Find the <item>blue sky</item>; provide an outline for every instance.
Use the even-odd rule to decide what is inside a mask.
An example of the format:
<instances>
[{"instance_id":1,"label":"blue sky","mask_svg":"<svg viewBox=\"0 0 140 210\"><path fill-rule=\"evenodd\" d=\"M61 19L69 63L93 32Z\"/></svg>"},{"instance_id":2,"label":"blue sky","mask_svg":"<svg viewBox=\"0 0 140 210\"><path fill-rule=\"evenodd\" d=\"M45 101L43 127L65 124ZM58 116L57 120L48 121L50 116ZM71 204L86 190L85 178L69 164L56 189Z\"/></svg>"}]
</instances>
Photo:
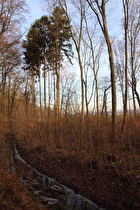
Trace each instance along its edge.
<instances>
[{"instance_id":1,"label":"blue sky","mask_svg":"<svg viewBox=\"0 0 140 210\"><path fill-rule=\"evenodd\" d=\"M108 21L108 26L110 33L110 34L113 38L114 36L117 37L118 40L121 35L122 38L122 34L120 33L121 15L121 5L119 0L111 0L109 6L107 7ZM26 0L26 2L29 8L30 13L27 17L26 20L27 18L26 24L24 24L23 29L23 33L30 28L31 24L33 24L35 20L40 18L43 15L47 15L47 4L43 3L43 0ZM104 59L107 61L106 65L108 66L108 57ZM104 70L105 72L103 73L107 72ZM45 11L46 9L46 13ZM107 66L107 70L108 68Z\"/></svg>"},{"instance_id":2,"label":"blue sky","mask_svg":"<svg viewBox=\"0 0 140 210\"><path fill-rule=\"evenodd\" d=\"M41 0L26 0L26 1L29 6L30 11L31 15L30 13L31 19L30 18L31 22L33 20L40 18L41 15L42 17L43 13L42 9L42 5L40 1Z\"/></svg>"},{"instance_id":3,"label":"blue sky","mask_svg":"<svg viewBox=\"0 0 140 210\"><path fill-rule=\"evenodd\" d=\"M119 39L122 38L123 35L121 29L122 10L121 5L121 1L117 0L112 0L108 3L110 3L107 9L108 17L108 26L110 34L113 37L115 37L115 39ZM23 33L28 29L30 28L31 24L33 24L35 20L40 18L42 15L46 15L45 8L47 12L47 8L43 7L43 0L26 0L26 2L29 8L30 13L26 18L27 20L25 24L23 24ZM108 72L110 74L107 69L107 72L105 70L106 74ZM108 58L105 59L108 60ZM106 64L107 66L109 65L107 64ZM107 68L108 70L108 67Z\"/></svg>"},{"instance_id":4,"label":"blue sky","mask_svg":"<svg viewBox=\"0 0 140 210\"><path fill-rule=\"evenodd\" d=\"M41 16L45 14L45 13L42 8L42 5L40 0L26 0L26 2L29 8L29 13L26 17L26 22L27 23L23 24L23 32L27 30L29 27L30 29L31 24L33 24L35 20L40 18Z\"/></svg>"},{"instance_id":5,"label":"blue sky","mask_svg":"<svg viewBox=\"0 0 140 210\"><path fill-rule=\"evenodd\" d=\"M111 35L118 35L119 37L120 31L120 27L121 21L120 23L122 16L120 2L119 0L111 0L112 2L109 7L108 9L109 13L109 28L112 32L111 31ZM35 20L40 18L41 16L46 14L45 9L44 7L43 9L43 0L26 0L27 5L29 6L29 12L30 10L29 18L27 15L27 20L25 25L24 26L25 29L29 28L31 25Z\"/></svg>"}]
</instances>

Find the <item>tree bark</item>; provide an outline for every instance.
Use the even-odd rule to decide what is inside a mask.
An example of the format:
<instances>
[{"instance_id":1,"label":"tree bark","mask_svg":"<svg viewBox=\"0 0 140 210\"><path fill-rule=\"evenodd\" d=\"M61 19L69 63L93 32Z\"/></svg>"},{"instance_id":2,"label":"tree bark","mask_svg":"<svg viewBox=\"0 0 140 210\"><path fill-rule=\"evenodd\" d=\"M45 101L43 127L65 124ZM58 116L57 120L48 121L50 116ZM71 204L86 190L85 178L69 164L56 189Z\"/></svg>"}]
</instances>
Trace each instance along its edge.
<instances>
[{"instance_id":1,"label":"tree bark","mask_svg":"<svg viewBox=\"0 0 140 210\"><path fill-rule=\"evenodd\" d=\"M34 70L32 70L31 74L32 88L32 100L33 108L35 108L35 100L36 102L35 97L35 88L34 84L35 86L34 75Z\"/></svg>"},{"instance_id":2,"label":"tree bark","mask_svg":"<svg viewBox=\"0 0 140 210\"><path fill-rule=\"evenodd\" d=\"M109 35L107 25L106 17L105 6L107 2L108 1L102 0L101 6L98 0L94 2L87 0L88 3L91 9L92 9L96 16L99 24L103 33L107 46L109 58L111 80L112 98L112 140L113 142L116 141L116 125L117 121L116 98L116 85L115 72L114 61L114 57L113 53L112 44ZM94 6L95 3L97 7L97 10Z\"/></svg>"},{"instance_id":3,"label":"tree bark","mask_svg":"<svg viewBox=\"0 0 140 210\"><path fill-rule=\"evenodd\" d=\"M126 119L127 112L128 100L128 0L122 0L123 5L124 17L124 23L125 39L125 87L124 102L124 109L123 120L122 133L125 127Z\"/></svg>"}]
</instances>

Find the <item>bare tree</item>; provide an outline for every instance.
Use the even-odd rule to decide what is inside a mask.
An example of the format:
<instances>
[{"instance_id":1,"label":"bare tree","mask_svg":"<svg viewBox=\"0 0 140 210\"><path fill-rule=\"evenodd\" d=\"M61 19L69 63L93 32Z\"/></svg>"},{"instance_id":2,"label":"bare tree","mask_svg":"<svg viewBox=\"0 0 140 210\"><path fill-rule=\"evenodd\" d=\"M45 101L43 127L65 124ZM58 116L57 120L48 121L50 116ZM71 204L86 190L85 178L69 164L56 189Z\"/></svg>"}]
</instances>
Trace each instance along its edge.
<instances>
[{"instance_id":1,"label":"bare tree","mask_svg":"<svg viewBox=\"0 0 140 210\"><path fill-rule=\"evenodd\" d=\"M17 47L14 46L13 48L9 48L9 50L2 54L2 58L4 59L0 60L0 71L1 75L0 88L0 94L2 94L1 109L2 110L4 110L4 102L6 98L8 83L8 77L9 79L11 75L14 74L14 70L15 72L18 66L19 66L21 62L19 50L17 45Z\"/></svg>"},{"instance_id":2,"label":"bare tree","mask_svg":"<svg viewBox=\"0 0 140 210\"><path fill-rule=\"evenodd\" d=\"M122 132L123 132L125 125L126 117L127 113L127 109L128 95L128 29L129 13L129 2L131 1L127 0L122 0L123 7L124 21L124 32L125 48L125 64L124 68L125 72L125 91L124 100L124 104L123 111L124 109L123 121Z\"/></svg>"},{"instance_id":3,"label":"bare tree","mask_svg":"<svg viewBox=\"0 0 140 210\"><path fill-rule=\"evenodd\" d=\"M116 75L118 87L120 92L121 92L122 98L123 107L124 109L125 99L125 73L124 68L125 70L125 54L124 43L123 41L119 41L116 43L115 52L115 65Z\"/></svg>"},{"instance_id":4,"label":"bare tree","mask_svg":"<svg viewBox=\"0 0 140 210\"><path fill-rule=\"evenodd\" d=\"M133 102L134 108L134 113L136 116L136 108L135 95L138 103L139 108L140 106L140 98L139 94L137 90L138 76L140 72L140 58L139 60L140 52L140 38L139 34L140 30L140 4L138 0L133 0L130 2L129 9L129 16L128 35L128 41L130 52L129 57L129 61L130 69L129 67L130 82L129 82L132 89Z\"/></svg>"},{"instance_id":5,"label":"bare tree","mask_svg":"<svg viewBox=\"0 0 140 210\"><path fill-rule=\"evenodd\" d=\"M98 92L98 75L100 67L100 62L101 56L103 49L104 43L103 45L103 40L100 39L102 38L97 39L96 34L96 21L94 27L94 28L95 29L91 30L88 24L87 17L86 15L85 17L85 21L87 37L84 41L90 50L90 55L88 59L88 65L89 65L93 72L93 80L95 84L95 90L96 106L97 118L99 121L99 104L98 97L99 99ZM95 42L94 44L94 40L96 40Z\"/></svg>"},{"instance_id":6,"label":"bare tree","mask_svg":"<svg viewBox=\"0 0 140 210\"><path fill-rule=\"evenodd\" d=\"M28 11L27 10L26 4L24 0L0 0L0 36L2 36L5 31L9 31L13 29L11 28L16 25L18 26L21 22L21 19L23 22L23 14Z\"/></svg>"},{"instance_id":7,"label":"bare tree","mask_svg":"<svg viewBox=\"0 0 140 210\"><path fill-rule=\"evenodd\" d=\"M8 84L9 82L8 87L8 116L11 117L12 115L12 113L14 108L16 96L17 96L20 85L24 82L24 78L21 74L20 76L20 72L16 71L18 72L15 72L15 73L11 75L9 73L8 80Z\"/></svg>"},{"instance_id":8,"label":"bare tree","mask_svg":"<svg viewBox=\"0 0 140 210\"><path fill-rule=\"evenodd\" d=\"M64 69L62 73L61 82L61 96L62 94L61 101L61 109L65 114L66 117L68 117L68 115L72 113L73 109L72 111L72 106L74 105L74 101L76 94L76 84L77 86L76 80L75 82L76 77L75 73L69 72L68 71Z\"/></svg>"},{"instance_id":9,"label":"bare tree","mask_svg":"<svg viewBox=\"0 0 140 210\"><path fill-rule=\"evenodd\" d=\"M90 0L86 0L89 5L91 9L94 13L96 15L97 19L102 31L107 45L109 58L111 78L111 82L112 96L112 141L115 141L116 137L116 124L117 118L116 101L116 83L115 74L114 59L113 50L111 40L108 31L106 15L106 4L110 1L108 0L104 0L100 1L98 0L94 1Z\"/></svg>"},{"instance_id":10,"label":"bare tree","mask_svg":"<svg viewBox=\"0 0 140 210\"><path fill-rule=\"evenodd\" d=\"M74 1L72 0L71 2L73 6L77 9L79 16L80 16L78 22L78 27L75 27L75 29L71 27L71 36L73 40L77 54L79 67L80 71L81 90L81 115L82 123L84 120L84 112L85 100L85 96L84 75L84 71L82 61L81 51L82 43L83 31L83 27L85 12L86 8L85 7L85 2L82 0L78 0ZM57 1L66 14L69 19L69 17L68 4L66 0L60 1L62 0L59 0Z\"/></svg>"},{"instance_id":11,"label":"bare tree","mask_svg":"<svg viewBox=\"0 0 140 210\"><path fill-rule=\"evenodd\" d=\"M20 29L21 19L23 22L23 17L25 12L27 11L26 9L26 5L24 0L0 0L0 71L2 78L0 82L0 92L2 93L3 101L4 103L5 91L6 84L8 87L8 77L15 71L17 67L20 63L20 50L21 44L20 46L21 33Z\"/></svg>"}]
</instances>

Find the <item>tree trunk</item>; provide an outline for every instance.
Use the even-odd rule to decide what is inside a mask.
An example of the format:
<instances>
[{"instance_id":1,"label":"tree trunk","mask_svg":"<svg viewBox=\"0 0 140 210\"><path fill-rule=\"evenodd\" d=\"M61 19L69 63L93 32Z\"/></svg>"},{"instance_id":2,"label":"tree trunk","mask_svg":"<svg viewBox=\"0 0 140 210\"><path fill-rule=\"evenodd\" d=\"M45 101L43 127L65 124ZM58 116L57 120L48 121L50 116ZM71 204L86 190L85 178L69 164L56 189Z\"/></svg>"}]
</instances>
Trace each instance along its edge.
<instances>
[{"instance_id":1,"label":"tree trunk","mask_svg":"<svg viewBox=\"0 0 140 210\"><path fill-rule=\"evenodd\" d=\"M58 30L59 30L57 27L56 34L56 47L55 51L56 50L55 65L56 81L56 92L55 105L55 109L56 119L59 120L60 110L60 52L58 40L59 40Z\"/></svg>"},{"instance_id":2,"label":"tree trunk","mask_svg":"<svg viewBox=\"0 0 140 210\"><path fill-rule=\"evenodd\" d=\"M104 17L104 34L108 49L109 59L111 74L111 82L112 98L112 140L113 142L116 141L116 126L117 118L116 101L116 81L115 76L114 59L112 45L110 40L108 32L107 27L106 19Z\"/></svg>"},{"instance_id":3,"label":"tree trunk","mask_svg":"<svg viewBox=\"0 0 140 210\"><path fill-rule=\"evenodd\" d=\"M46 70L44 65L44 109L46 112Z\"/></svg>"},{"instance_id":4,"label":"tree trunk","mask_svg":"<svg viewBox=\"0 0 140 210\"><path fill-rule=\"evenodd\" d=\"M83 6L81 0L80 3L80 20L79 35L78 40L76 40L75 35L72 30L72 28L70 28L71 32L71 36L75 45L75 47L77 52L78 58L78 62L80 70L80 74L81 88L81 120L83 124L84 120L84 111L85 99L85 95L84 78L84 74L83 69L82 60L80 52L82 36L83 24L83 16L84 18L83 10ZM65 9L64 7L61 0L59 0L59 3L61 7L65 12L68 18L69 16L67 10L67 4L65 0L64 1Z\"/></svg>"},{"instance_id":5,"label":"tree trunk","mask_svg":"<svg viewBox=\"0 0 140 210\"><path fill-rule=\"evenodd\" d=\"M113 52L112 45L108 32L106 16L105 6L108 1L102 0L101 3L98 0L93 2L89 0L87 0L88 3L90 7L93 11L97 18L99 24L103 33L104 37L105 38L108 50L109 59L111 80L112 98L112 140L113 142L116 141L116 125L117 121L116 98L116 83L115 74L114 61L114 57ZM96 5L98 9L96 9L95 5Z\"/></svg>"},{"instance_id":6,"label":"tree trunk","mask_svg":"<svg viewBox=\"0 0 140 210\"><path fill-rule=\"evenodd\" d=\"M136 89L135 87L135 91L134 89L137 99L137 101L140 109L140 99L139 94Z\"/></svg>"},{"instance_id":7,"label":"tree trunk","mask_svg":"<svg viewBox=\"0 0 140 210\"><path fill-rule=\"evenodd\" d=\"M34 70L32 70L31 74L32 88L32 100L33 108L35 108L35 88L34 84L35 86L34 75Z\"/></svg>"},{"instance_id":8,"label":"tree trunk","mask_svg":"<svg viewBox=\"0 0 140 210\"><path fill-rule=\"evenodd\" d=\"M9 76L8 80L9 78L8 83L8 100L7 104L8 102L7 106L8 104L7 108L8 110L7 109L8 113L8 117L10 117L10 113L11 101L11 93L10 95L11 89L11 81Z\"/></svg>"},{"instance_id":9,"label":"tree trunk","mask_svg":"<svg viewBox=\"0 0 140 210\"><path fill-rule=\"evenodd\" d=\"M57 70L56 75L56 100L55 104L56 118L59 119L60 111L60 74L59 70Z\"/></svg>"},{"instance_id":10,"label":"tree trunk","mask_svg":"<svg viewBox=\"0 0 140 210\"><path fill-rule=\"evenodd\" d=\"M123 132L125 125L127 112L128 96L128 4L127 0L122 0L123 4L124 16L124 22L125 38L125 87L124 102L124 110L123 121L122 132Z\"/></svg>"}]
</instances>

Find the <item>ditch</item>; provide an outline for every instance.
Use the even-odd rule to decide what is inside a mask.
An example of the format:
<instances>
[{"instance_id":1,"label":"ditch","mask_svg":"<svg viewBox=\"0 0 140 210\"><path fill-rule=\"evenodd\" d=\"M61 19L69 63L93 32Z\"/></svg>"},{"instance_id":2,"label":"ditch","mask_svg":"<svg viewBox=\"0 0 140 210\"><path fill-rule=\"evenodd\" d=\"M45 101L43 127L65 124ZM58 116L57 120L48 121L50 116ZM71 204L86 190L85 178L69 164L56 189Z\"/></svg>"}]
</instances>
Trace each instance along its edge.
<instances>
[{"instance_id":1,"label":"ditch","mask_svg":"<svg viewBox=\"0 0 140 210\"><path fill-rule=\"evenodd\" d=\"M17 174L21 176L21 180L22 182L31 192L35 196L42 201L43 204L50 210L82 210L102 210L102 208L99 208L95 203L81 195L75 193L74 191L59 183L52 178L46 175L41 173L35 169L35 168L30 165L22 158L18 152L14 138L15 137L10 134L8 134L6 138L7 152L7 157L6 166L9 172Z\"/></svg>"}]
</instances>

